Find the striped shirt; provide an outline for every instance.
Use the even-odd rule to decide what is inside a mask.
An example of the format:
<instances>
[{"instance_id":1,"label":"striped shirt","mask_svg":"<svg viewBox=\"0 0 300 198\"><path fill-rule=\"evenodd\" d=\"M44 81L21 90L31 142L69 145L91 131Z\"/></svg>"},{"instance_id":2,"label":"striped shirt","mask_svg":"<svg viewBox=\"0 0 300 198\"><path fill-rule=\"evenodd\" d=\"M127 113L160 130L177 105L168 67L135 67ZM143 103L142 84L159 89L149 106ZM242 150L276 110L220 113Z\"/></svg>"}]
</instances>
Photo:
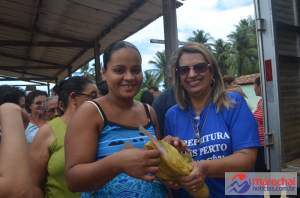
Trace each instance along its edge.
<instances>
[{"instance_id":1,"label":"striped shirt","mask_svg":"<svg viewBox=\"0 0 300 198\"><path fill-rule=\"evenodd\" d=\"M261 146L264 146L264 136L263 121L263 108L259 109L260 104L261 106L262 100L263 99L260 99L257 105L257 107L255 111L254 110L254 115L257 122L258 122L258 126L260 141Z\"/></svg>"}]
</instances>

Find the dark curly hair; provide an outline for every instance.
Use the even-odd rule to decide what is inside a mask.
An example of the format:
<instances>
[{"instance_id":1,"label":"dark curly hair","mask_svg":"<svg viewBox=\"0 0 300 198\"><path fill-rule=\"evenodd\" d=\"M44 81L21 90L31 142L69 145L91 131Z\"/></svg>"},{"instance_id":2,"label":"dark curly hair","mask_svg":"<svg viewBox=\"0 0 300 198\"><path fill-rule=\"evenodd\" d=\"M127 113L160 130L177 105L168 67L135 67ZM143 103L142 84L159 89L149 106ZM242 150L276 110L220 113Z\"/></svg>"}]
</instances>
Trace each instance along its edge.
<instances>
[{"instance_id":1,"label":"dark curly hair","mask_svg":"<svg viewBox=\"0 0 300 198\"><path fill-rule=\"evenodd\" d=\"M45 96L48 97L48 95L46 91L36 90L37 91L33 91L29 93L25 99L25 107L28 112L31 113L31 109L29 107L33 102L35 97L41 96Z\"/></svg>"},{"instance_id":2,"label":"dark curly hair","mask_svg":"<svg viewBox=\"0 0 300 198\"><path fill-rule=\"evenodd\" d=\"M151 92L146 90L147 91L144 91L141 95L140 101L143 103L146 103L150 105L151 107L154 100L154 97L152 93Z\"/></svg>"},{"instance_id":3,"label":"dark curly hair","mask_svg":"<svg viewBox=\"0 0 300 198\"><path fill-rule=\"evenodd\" d=\"M102 96L107 95L109 93L108 86L106 81L103 81L99 83L98 82L97 87L99 91Z\"/></svg>"},{"instance_id":4,"label":"dark curly hair","mask_svg":"<svg viewBox=\"0 0 300 198\"><path fill-rule=\"evenodd\" d=\"M8 85L4 85L0 86L0 105L1 105L8 102L13 103L19 105L19 99L22 97L26 98L25 92L22 88L10 86Z\"/></svg>"}]
</instances>

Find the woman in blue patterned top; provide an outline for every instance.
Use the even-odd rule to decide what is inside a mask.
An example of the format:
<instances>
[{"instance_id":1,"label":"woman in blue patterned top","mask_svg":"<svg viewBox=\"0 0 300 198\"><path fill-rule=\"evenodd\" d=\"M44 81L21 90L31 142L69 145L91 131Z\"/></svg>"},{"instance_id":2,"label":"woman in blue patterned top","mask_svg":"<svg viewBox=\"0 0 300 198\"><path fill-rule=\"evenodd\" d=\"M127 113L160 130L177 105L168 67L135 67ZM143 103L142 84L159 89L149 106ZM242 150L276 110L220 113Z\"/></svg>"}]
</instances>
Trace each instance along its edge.
<instances>
[{"instance_id":1,"label":"woman in blue patterned top","mask_svg":"<svg viewBox=\"0 0 300 198\"><path fill-rule=\"evenodd\" d=\"M141 63L141 55L135 46L130 43L123 41L117 41L109 46L105 51L103 56L104 66L102 69L103 79L107 81L109 92L106 96L101 97L91 102L87 102L78 109L68 126L65 138L65 151L66 163L65 174L68 188L72 191L78 191L83 192L82 197L96 198L105 197L167 197L167 189L159 182L155 176L159 169L158 165L160 164L159 151L155 150L148 151L141 149L150 140L138 130L138 121L153 135L160 139L158 122L154 110L150 107L133 99L140 89L143 81L143 77ZM124 143L129 141L136 148L124 150Z\"/></svg>"}]
</instances>

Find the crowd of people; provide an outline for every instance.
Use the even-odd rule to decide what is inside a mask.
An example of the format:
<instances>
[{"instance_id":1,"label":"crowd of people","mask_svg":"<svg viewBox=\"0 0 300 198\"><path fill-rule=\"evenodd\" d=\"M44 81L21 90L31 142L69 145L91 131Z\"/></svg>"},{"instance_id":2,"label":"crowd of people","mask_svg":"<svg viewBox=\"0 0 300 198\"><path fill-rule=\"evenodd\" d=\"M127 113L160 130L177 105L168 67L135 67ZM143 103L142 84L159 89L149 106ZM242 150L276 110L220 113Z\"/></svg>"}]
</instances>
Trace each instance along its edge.
<instances>
[{"instance_id":1,"label":"crowd of people","mask_svg":"<svg viewBox=\"0 0 300 198\"><path fill-rule=\"evenodd\" d=\"M151 87L141 95L141 102L133 100L141 88L143 80L142 65L142 57L138 49L131 43L124 41L117 41L108 46L104 51L102 73L104 81L96 85L95 82L85 77L76 76L60 82L53 89L51 98L44 91L36 90L26 92L19 88L6 85L0 86L0 117L2 133L0 147L0 197L37 197L58 198L62 197L79 198L122 197L191 197L186 190L197 191L206 183L210 191L210 197L225 197L225 172L252 172L255 166L260 172L266 170L263 161L263 134L262 101L260 100L253 115L246 102L242 90L237 84L234 77L227 76L223 78L213 55L204 45L197 43L189 43L179 48L172 56L170 61L175 75L175 84L161 94L157 87ZM142 150L150 139L140 132L138 123L159 140L163 140L172 145L181 153L189 152L194 160L190 175L177 177L178 182L160 180L154 175L159 171L160 157L159 150ZM255 82L255 94L261 96L259 77ZM129 142L136 148L124 149L125 142ZM246 197L262 197L260 194ZM245 197L241 195L231 197Z\"/></svg>"}]
</instances>

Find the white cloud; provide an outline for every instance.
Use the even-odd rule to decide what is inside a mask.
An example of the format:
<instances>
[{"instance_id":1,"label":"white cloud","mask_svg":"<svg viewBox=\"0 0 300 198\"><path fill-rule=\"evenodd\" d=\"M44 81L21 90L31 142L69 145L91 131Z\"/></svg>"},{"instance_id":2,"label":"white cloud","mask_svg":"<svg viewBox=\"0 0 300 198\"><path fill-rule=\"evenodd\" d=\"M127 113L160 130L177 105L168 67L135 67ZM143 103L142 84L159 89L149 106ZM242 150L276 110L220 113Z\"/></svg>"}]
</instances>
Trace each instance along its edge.
<instances>
[{"instance_id":1,"label":"white cloud","mask_svg":"<svg viewBox=\"0 0 300 198\"><path fill-rule=\"evenodd\" d=\"M177 9L177 19L178 37L180 41L186 41L189 37L193 36L193 30L202 29L206 32L209 32L214 39L222 38L223 40L227 40L227 36L230 32L235 30L235 26L242 19L254 14L254 8L252 0L185 0L184 5ZM143 67L143 70L152 69L155 67L149 64L148 65L149 60L153 60L153 57L157 51L164 51L164 45L150 43L150 39L164 39L163 18L161 17L149 25L126 40L135 44L140 51L143 59L142 63Z\"/></svg>"}]
</instances>

